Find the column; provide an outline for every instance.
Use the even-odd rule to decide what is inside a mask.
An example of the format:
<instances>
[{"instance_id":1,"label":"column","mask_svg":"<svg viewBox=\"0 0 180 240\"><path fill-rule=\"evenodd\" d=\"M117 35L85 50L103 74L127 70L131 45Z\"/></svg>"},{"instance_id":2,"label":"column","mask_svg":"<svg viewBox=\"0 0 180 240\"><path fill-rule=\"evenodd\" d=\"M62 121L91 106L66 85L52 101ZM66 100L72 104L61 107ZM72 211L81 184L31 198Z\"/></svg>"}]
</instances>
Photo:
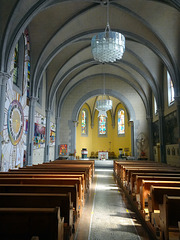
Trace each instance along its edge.
<instances>
[{"instance_id":1,"label":"column","mask_svg":"<svg viewBox=\"0 0 180 240\"><path fill-rule=\"evenodd\" d=\"M135 156L134 147L135 147L134 144L134 122L132 121L130 121L131 133L131 156L135 157L133 156Z\"/></svg>"},{"instance_id":2,"label":"column","mask_svg":"<svg viewBox=\"0 0 180 240\"><path fill-rule=\"evenodd\" d=\"M59 151L58 153L59 149L59 134L60 130L59 132L60 128L60 117L56 117L56 131L55 146L55 159L54 160L58 158L59 156Z\"/></svg>"},{"instance_id":3,"label":"column","mask_svg":"<svg viewBox=\"0 0 180 240\"><path fill-rule=\"evenodd\" d=\"M6 88L7 82L8 80L11 76L8 74L4 72L1 72L0 70L0 170L1 172L2 162L2 144L3 136L4 120L4 112L5 104Z\"/></svg>"},{"instance_id":4,"label":"column","mask_svg":"<svg viewBox=\"0 0 180 240\"><path fill-rule=\"evenodd\" d=\"M34 123L35 109L36 103L38 99L39 98L31 97L30 98L29 114L28 121L28 128L27 145L27 152L26 165L27 165L31 166L33 162L33 146L34 130Z\"/></svg>"},{"instance_id":5,"label":"column","mask_svg":"<svg viewBox=\"0 0 180 240\"><path fill-rule=\"evenodd\" d=\"M175 98L177 109L177 117L178 131L178 137L179 151L179 155L180 153L180 96L179 96L175 97Z\"/></svg>"},{"instance_id":6,"label":"column","mask_svg":"<svg viewBox=\"0 0 180 240\"><path fill-rule=\"evenodd\" d=\"M78 123L76 120L71 120L73 121L69 121L69 126L71 130L71 138L70 153L70 159L74 160L75 158L74 154L76 150L76 127Z\"/></svg>"},{"instance_id":7,"label":"column","mask_svg":"<svg viewBox=\"0 0 180 240\"><path fill-rule=\"evenodd\" d=\"M166 163L166 154L165 141L164 126L164 110L162 109L158 109L159 121L159 132L160 148L160 155L161 161L162 163Z\"/></svg>"},{"instance_id":8,"label":"column","mask_svg":"<svg viewBox=\"0 0 180 240\"><path fill-rule=\"evenodd\" d=\"M46 127L45 138L45 142L44 157L44 163L49 162L50 158L49 160L49 151L50 135L50 116L51 112L48 108L48 110L46 110Z\"/></svg>"},{"instance_id":9,"label":"column","mask_svg":"<svg viewBox=\"0 0 180 240\"><path fill-rule=\"evenodd\" d=\"M149 148L149 160L154 160L153 147L153 136L152 121L152 116L147 116L148 126L148 130L149 134L148 132L149 140L149 144L148 142Z\"/></svg>"}]
</instances>

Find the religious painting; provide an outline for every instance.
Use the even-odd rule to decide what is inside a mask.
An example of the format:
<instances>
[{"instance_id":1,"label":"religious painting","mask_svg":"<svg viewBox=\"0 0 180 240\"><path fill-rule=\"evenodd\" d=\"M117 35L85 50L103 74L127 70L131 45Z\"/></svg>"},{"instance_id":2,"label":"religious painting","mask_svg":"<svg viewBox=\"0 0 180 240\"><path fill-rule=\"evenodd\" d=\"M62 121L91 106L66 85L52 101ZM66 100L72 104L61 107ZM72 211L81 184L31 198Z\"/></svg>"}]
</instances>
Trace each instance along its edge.
<instances>
[{"instance_id":1,"label":"religious painting","mask_svg":"<svg viewBox=\"0 0 180 240\"><path fill-rule=\"evenodd\" d=\"M59 148L59 155L62 156L66 156L67 154L67 144L61 144Z\"/></svg>"}]
</instances>

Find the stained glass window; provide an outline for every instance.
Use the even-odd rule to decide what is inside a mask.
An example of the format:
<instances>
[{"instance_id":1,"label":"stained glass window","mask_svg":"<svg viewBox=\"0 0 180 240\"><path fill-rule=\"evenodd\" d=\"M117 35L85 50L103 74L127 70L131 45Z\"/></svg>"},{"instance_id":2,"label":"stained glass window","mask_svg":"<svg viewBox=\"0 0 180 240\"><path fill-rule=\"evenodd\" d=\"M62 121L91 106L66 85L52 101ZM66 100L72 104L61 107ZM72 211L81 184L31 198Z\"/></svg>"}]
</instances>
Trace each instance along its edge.
<instances>
[{"instance_id":1,"label":"stained glass window","mask_svg":"<svg viewBox=\"0 0 180 240\"><path fill-rule=\"evenodd\" d=\"M124 134L125 132L125 120L124 122L125 118L125 115L124 110L120 109L118 112L118 135Z\"/></svg>"},{"instance_id":2,"label":"stained glass window","mask_svg":"<svg viewBox=\"0 0 180 240\"><path fill-rule=\"evenodd\" d=\"M107 120L105 116L103 115L102 114L99 118L99 135L106 135L107 131L107 121L106 123Z\"/></svg>"},{"instance_id":3,"label":"stained glass window","mask_svg":"<svg viewBox=\"0 0 180 240\"><path fill-rule=\"evenodd\" d=\"M157 114L157 103L155 97L154 98L154 113Z\"/></svg>"},{"instance_id":4,"label":"stained glass window","mask_svg":"<svg viewBox=\"0 0 180 240\"><path fill-rule=\"evenodd\" d=\"M174 101L174 88L172 80L168 71L167 72L168 89L168 105L171 105Z\"/></svg>"},{"instance_id":5,"label":"stained glass window","mask_svg":"<svg viewBox=\"0 0 180 240\"><path fill-rule=\"evenodd\" d=\"M81 121L81 134L83 135L87 135L88 134L87 119L87 112L84 108L84 110L82 110Z\"/></svg>"},{"instance_id":6,"label":"stained glass window","mask_svg":"<svg viewBox=\"0 0 180 240\"><path fill-rule=\"evenodd\" d=\"M29 34L27 29L26 28L24 33L25 45L25 75L27 79L27 97L29 97L30 81L30 45L29 38Z\"/></svg>"},{"instance_id":7,"label":"stained glass window","mask_svg":"<svg viewBox=\"0 0 180 240\"><path fill-rule=\"evenodd\" d=\"M18 51L19 45L17 42L14 53L14 62L13 77L13 83L17 85L18 81L18 59L19 55L18 57L19 53Z\"/></svg>"}]
</instances>

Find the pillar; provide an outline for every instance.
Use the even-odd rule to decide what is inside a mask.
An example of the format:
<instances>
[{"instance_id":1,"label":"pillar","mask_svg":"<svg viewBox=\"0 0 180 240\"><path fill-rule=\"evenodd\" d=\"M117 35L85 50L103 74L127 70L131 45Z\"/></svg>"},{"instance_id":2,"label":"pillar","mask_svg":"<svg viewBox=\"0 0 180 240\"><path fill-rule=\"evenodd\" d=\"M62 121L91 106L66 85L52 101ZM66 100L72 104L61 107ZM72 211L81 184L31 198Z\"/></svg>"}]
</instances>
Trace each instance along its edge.
<instances>
[{"instance_id":1,"label":"pillar","mask_svg":"<svg viewBox=\"0 0 180 240\"><path fill-rule=\"evenodd\" d=\"M164 110L162 109L158 109L159 121L159 132L160 148L160 153L161 163L166 163L166 152L165 143L164 124Z\"/></svg>"},{"instance_id":2,"label":"pillar","mask_svg":"<svg viewBox=\"0 0 180 240\"><path fill-rule=\"evenodd\" d=\"M6 88L7 82L10 77L11 76L7 73L3 72L0 71L0 172L2 168L2 146L3 136L4 120L4 112L5 104Z\"/></svg>"},{"instance_id":3,"label":"pillar","mask_svg":"<svg viewBox=\"0 0 180 240\"><path fill-rule=\"evenodd\" d=\"M58 158L59 156L59 139L60 125L60 117L56 117L56 131L55 146L55 159L54 160Z\"/></svg>"},{"instance_id":4,"label":"pillar","mask_svg":"<svg viewBox=\"0 0 180 240\"><path fill-rule=\"evenodd\" d=\"M48 108L48 110L46 110L46 125L45 138L45 142L44 157L44 163L48 162L50 161L49 156L49 151L50 135L50 116L51 112Z\"/></svg>"},{"instance_id":5,"label":"pillar","mask_svg":"<svg viewBox=\"0 0 180 240\"><path fill-rule=\"evenodd\" d=\"M177 109L177 116L178 130L178 137L179 151L179 155L180 153L180 96L179 96L175 97L175 98Z\"/></svg>"},{"instance_id":6,"label":"pillar","mask_svg":"<svg viewBox=\"0 0 180 240\"><path fill-rule=\"evenodd\" d=\"M134 141L134 122L132 121L130 121L131 133L131 156L135 157L133 156L135 156L134 148L135 150Z\"/></svg>"},{"instance_id":7,"label":"pillar","mask_svg":"<svg viewBox=\"0 0 180 240\"><path fill-rule=\"evenodd\" d=\"M28 121L28 128L27 145L27 152L26 165L27 165L31 166L33 162L33 146L34 130L34 123L35 109L36 103L38 99L39 98L31 97L30 98L29 114Z\"/></svg>"},{"instance_id":8,"label":"pillar","mask_svg":"<svg viewBox=\"0 0 180 240\"><path fill-rule=\"evenodd\" d=\"M152 161L154 160L153 147L153 135L152 120L152 116L147 116L148 125L148 129L149 143L148 142L149 148L149 160L153 160Z\"/></svg>"},{"instance_id":9,"label":"pillar","mask_svg":"<svg viewBox=\"0 0 180 240\"><path fill-rule=\"evenodd\" d=\"M70 154L74 156L71 156L72 161L73 160L75 159L75 155L74 154L76 150L76 129L78 122L74 120L75 121L69 121L69 126L71 130L71 139L70 150Z\"/></svg>"}]
</instances>

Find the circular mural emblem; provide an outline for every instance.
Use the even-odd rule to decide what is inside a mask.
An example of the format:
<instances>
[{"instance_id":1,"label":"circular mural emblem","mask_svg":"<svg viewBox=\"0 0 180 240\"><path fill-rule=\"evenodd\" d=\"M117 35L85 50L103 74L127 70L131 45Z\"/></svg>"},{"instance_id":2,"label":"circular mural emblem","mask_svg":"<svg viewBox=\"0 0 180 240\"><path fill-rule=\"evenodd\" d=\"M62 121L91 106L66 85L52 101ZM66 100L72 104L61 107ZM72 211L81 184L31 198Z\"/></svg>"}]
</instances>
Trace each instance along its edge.
<instances>
[{"instance_id":1,"label":"circular mural emblem","mask_svg":"<svg viewBox=\"0 0 180 240\"><path fill-rule=\"evenodd\" d=\"M10 105L8 110L7 123L9 137L13 145L17 145L19 142L22 136L24 124L24 117L23 110L21 104L17 100L13 100Z\"/></svg>"}]
</instances>

